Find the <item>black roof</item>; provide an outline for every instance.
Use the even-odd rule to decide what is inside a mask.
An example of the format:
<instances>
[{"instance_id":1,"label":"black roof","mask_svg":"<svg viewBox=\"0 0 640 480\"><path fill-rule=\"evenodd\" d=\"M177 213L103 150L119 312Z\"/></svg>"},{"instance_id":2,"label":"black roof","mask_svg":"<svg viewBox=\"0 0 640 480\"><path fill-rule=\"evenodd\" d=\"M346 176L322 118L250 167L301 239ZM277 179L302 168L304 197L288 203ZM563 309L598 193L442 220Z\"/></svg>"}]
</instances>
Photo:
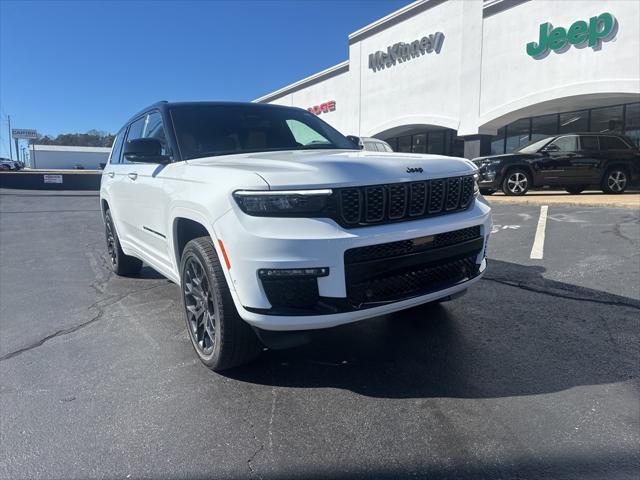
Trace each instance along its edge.
<instances>
[{"instance_id":1,"label":"black roof","mask_svg":"<svg viewBox=\"0 0 640 480\"><path fill-rule=\"evenodd\" d=\"M261 103L247 102L221 101L196 101L174 102L170 102L163 100L150 105L134 114L127 122L127 124L151 109L157 109L163 112L175 107L205 105L218 106L249 106L259 108L282 108L284 109L299 108L295 107Z\"/></svg>"}]
</instances>

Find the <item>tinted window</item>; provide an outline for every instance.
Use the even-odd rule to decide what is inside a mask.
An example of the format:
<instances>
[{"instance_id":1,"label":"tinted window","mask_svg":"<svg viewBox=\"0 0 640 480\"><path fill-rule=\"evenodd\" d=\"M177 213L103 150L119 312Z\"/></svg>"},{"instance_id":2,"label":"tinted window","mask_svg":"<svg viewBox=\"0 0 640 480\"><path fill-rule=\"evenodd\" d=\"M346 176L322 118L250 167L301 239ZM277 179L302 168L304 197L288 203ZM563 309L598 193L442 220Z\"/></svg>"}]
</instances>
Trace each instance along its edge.
<instances>
[{"instance_id":1,"label":"tinted window","mask_svg":"<svg viewBox=\"0 0 640 480\"><path fill-rule=\"evenodd\" d=\"M534 141L542 139L553 135L557 133L558 123L558 116L554 114L552 115L548 115L537 117L533 117L531 120L531 140Z\"/></svg>"},{"instance_id":2,"label":"tinted window","mask_svg":"<svg viewBox=\"0 0 640 480\"><path fill-rule=\"evenodd\" d=\"M444 154L444 146L445 132L429 132L428 142L427 153L434 154Z\"/></svg>"},{"instance_id":3,"label":"tinted window","mask_svg":"<svg viewBox=\"0 0 640 480\"><path fill-rule=\"evenodd\" d=\"M612 107L593 109L591 112L591 127L590 131L604 133L604 132L617 133L622 133L623 123L623 106L615 106L617 107Z\"/></svg>"},{"instance_id":4,"label":"tinted window","mask_svg":"<svg viewBox=\"0 0 640 480\"><path fill-rule=\"evenodd\" d=\"M626 106L625 121L625 135L630 138L636 145L640 145L640 103L635 103L633 104L629 104Z\"/></svg>"},{"instance_id":5,"label":"tinted window","mask_svg":"<svg viewBox=\"0 0 640 480\"><path fill-rule=\"evenodd\" d=\"M576 112L566 113L560 114L559 119L559 133L579 132L583 132L588 130L588 110Z\"/></svg>"},{"instance_id":6,"label":"tinted window","mask_svg":"<svg viewBox=\"0 0 640 480\"><path fill-rule=\"evenodd\" d=\"M318 149L356 149L354 145L333 128L308 111L294 108L287 108L257 104L246 105L220 104L194 104L173 106L171 113L179 146L184 159L248 152Z\"/></svg>"},{"instance_id":7,"label":"tinted window","mask_svg":"<svg viewBox=\"0 0 640 480\"><path fill-rule=\"evenodd\" d=\"M160 141L162 145L162 153L163 155L167 154L165 131L164 128L161 114L158 112L151 112L147 117L145 123L142 138L154 138Z\"/></svg>"},{"instance_id":8,"label":"tinted window","mask_svg":"<svg viewBox=\"0 0 640 480\"><path fill-rule=\"evenodd\" d=\"M417 153L426 153L427 134L417 134L413 135L412 146L412 152Z\"/></svg>"},{"instance_id":9,"label":"tinted window","mask_svg":"<svg viewBox=\"0 0 640 480\"><path fill-rule=\"evenodd\" d=\"M577 136L565 136L557 139L550 144L557 146L559 151L564 152L572 152L577 151Z\"/></svg>"},{"instance_id":10,"label":"tinted window","mask_svg":"<svg viewBox=\"0 0 640 480\"><path fill-rule=\"evenodd\" d=\"M146 117L141 117L141 118L132 123L129 129L127 136L127 141L139 138L141 138L144 129Z\"/></svg>"},{"instance_id":11,"label":"tinted window","mask_svg":"<svg viewBox=\"0 0 640 480\"><path fill-rule=\"evenodd\" d=\"M506 128L502 127L497 131L497 135L492 137L491 142L491 155L501 154L505 153L504 148L505 129Z\"/></svg>"},{"instance_id":12,"label":"tinted window","mask_svg":"<svg viewBox=\"0 0 640 480\"><path fill-rule=\"evenodd\" d=\"M595 151L599 150L598 137L594 136L580 136L581 149L585 151Z\"/></svg>"},{"instance_id":13,"label":"tinted window","mask_svg":"<svg viewBox=\"0 0 640 480\"><path fill-rule=\"evenodd\" d=\"M401 152L411 152L412 144L412 138L409 134L409 136L405 136L401 137L398 138L398 151Z\"/></svg>"},{"instance_id":14,"label":"tinted window","mask_svg":"<svg viewBox=\"0 0 640 480\"><path fill-rule=\"evenodd\" d=\"M601 136L600 141L601 149L605 150L628 149L629 147L623 140L617 137L607 136Z\"/></svg>"},{"instance_id":15,"label":"tinted window","mask_svg":"<svg viewBox=\"0 0 640 480\"><path fill-rule=\"evenodd\" d=\"M508 125L506 129L506 153L510 153L529 143L530 139L529 138L529 119L522 119Z\"/></svg>"},{"instance_id":16,"label":"tinted window","mask_svg":"<svg viewBox=\"0 0 640 480\"><path fill-rule=\"evenodd\" d=\"M130 125L129 130L127 134L126 141L137 139L142 137L146 119L146 116L145 116L135 121ZM131 163L123 155L120 163L124 163L126 164Z\"/></svg>"},{"instance_id":17,"label":"tinted window","mask_svg":"<svg viewBox=\"0 0 640 480\"><path fill-rule=\"evenodd\" d=\"M120 159L122 148L124 141L124 135L125 131L124 129L117 134L112 150L109 161L109 163L114 164L120 163Z\"/></svg>"}]
</instances>

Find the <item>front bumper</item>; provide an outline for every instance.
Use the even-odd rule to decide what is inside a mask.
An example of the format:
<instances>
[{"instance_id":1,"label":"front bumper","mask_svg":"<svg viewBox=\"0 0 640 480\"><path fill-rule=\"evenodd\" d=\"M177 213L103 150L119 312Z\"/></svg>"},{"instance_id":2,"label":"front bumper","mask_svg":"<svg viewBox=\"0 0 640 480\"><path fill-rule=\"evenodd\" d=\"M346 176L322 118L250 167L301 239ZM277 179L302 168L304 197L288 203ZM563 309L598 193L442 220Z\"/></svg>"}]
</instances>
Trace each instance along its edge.
<instances>
[{"instance_id":1,"label":"front bumper","mask_svg":"<svg viewBox=\"0 0 640 480\"><path fill-rule=\"evenodd\" d=\"M348 291L347 278L349 265L345 266L345 252L350 249L424 237L472 227L479 227L482 239L473 257L478 268L484 257L485 243L491 228L490 206L479 196L468 210L436 217L392 224L349 229L343 229L329 219L250 217L235 209L228 212L213 225L216 234L224 243L231 267L228 273L233 299L240 316L253 326L268 330L296 330L325 328L393 312L453 295L464 290L477 281L482 274L477 268L462 281L420 295L363 307L347 304ZM301 312L294 310L286 311L274 307L270 302L257 272L262 269L329 268L329 275L316 278L318 293L327 309Z\"/></svg>"}]
</instances>

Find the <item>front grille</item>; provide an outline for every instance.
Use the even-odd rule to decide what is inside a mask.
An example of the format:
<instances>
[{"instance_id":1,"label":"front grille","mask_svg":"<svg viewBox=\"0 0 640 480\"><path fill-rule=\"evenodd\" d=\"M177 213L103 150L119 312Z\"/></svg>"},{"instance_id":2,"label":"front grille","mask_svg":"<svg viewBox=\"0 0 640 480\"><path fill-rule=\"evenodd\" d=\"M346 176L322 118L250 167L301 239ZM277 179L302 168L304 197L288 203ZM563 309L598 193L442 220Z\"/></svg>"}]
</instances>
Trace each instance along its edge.
<instances>
[{"instance_id":1,"label":"front grille","mask_svg":"<svg viewBox=\"0 0 640 480\"><path fill-rule=\"evenodd\" d=\"M349 264L421 252L431 249L449 246L480 238L481 234L480 225L468 228L447 232L425 237L373 245L350 249L345 252L345 263Z\"/></svg>"},{"instance_id":2,"label":"front grille","mask_svg":"<svg viewBox=\"0 0 640 480\"><path fill-rule=\"evenodd\" d=\"M367 308L381 302L396 301L441 290L476 276L479 272L476 260L482 250L484 241L480 225L434 235L349 249L345 253L345 276L348 301L355 308Z\"/></svg>"},{"instance_id":3,"label":"front grille","mask_svg":"<svg viewBox=\"0 0 640 480\"><path fill-rule=\"evenodd\" d=\"M474 182L473 176L463 176L440 179L361 187L352 187L335 189L334 197L337 201L334 218L339 224L347 228L352 227L380 224L402 221L464 210L469 207L473 198Z\"/></svg>"},{"instance_id":4,"label":"front grille","mask_svg":"<svg viewBox=\"0 0 640 480\"><path fill-rule=\"evenodd\" d=\"M349 301L354 305L361 305L374 302L383 302L399 300L425 294L452 286L459 282L477 275L478 267L476 263L476 254L438 264L422 267L382 276L368 280L347 285L347 293Z\"/></svg>"}]
</instances>

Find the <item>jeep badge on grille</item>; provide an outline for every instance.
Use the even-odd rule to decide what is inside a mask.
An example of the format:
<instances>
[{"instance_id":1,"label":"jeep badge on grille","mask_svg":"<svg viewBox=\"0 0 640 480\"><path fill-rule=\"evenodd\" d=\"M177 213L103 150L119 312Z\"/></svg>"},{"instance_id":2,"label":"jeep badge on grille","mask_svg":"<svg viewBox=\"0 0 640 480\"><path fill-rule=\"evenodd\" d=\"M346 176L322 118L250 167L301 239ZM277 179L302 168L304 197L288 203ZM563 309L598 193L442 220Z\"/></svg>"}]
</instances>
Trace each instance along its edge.
<instances>
[{"instance_id":1,"label":"jeep badge on grille","mask_svg":"<svg viewBox=\"0 0 640 480\"><path fill-rule=\"evenodd\" d=\"M406 173L423 173L423 168L419 167L407 167Z\"/></svg>"}]
</instances>

